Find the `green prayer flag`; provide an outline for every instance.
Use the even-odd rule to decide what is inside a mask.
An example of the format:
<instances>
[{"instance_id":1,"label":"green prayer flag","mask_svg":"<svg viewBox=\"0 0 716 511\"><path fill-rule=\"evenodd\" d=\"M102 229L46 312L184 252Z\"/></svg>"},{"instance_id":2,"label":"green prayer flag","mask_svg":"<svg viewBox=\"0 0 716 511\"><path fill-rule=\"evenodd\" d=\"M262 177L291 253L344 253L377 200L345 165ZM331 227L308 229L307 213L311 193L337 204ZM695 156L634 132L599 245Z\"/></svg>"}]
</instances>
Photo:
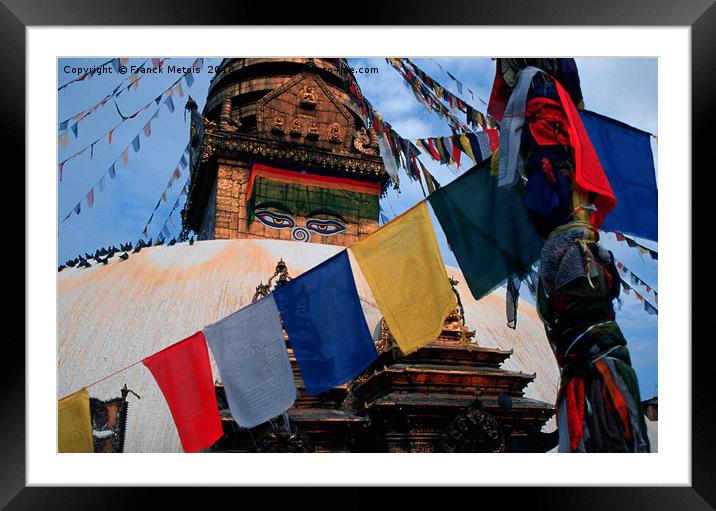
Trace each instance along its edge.
<instances>
[{"instance_id":1,"label":"green prayer flag","mask_svg":"<svg viewBox=\"0 0 716 511\"><path fill-rule=\"evenodd\" d=\"M498 187L496 177L490 175L490 160L488 157L449 184L435 191L428 198L460 267L474 298L480 299L502 283L510 275L528 270L533 263L539 259L544 240L536 231L524 205L524 188L522 184L509 187Z\"/></svg>"}]
</instances>

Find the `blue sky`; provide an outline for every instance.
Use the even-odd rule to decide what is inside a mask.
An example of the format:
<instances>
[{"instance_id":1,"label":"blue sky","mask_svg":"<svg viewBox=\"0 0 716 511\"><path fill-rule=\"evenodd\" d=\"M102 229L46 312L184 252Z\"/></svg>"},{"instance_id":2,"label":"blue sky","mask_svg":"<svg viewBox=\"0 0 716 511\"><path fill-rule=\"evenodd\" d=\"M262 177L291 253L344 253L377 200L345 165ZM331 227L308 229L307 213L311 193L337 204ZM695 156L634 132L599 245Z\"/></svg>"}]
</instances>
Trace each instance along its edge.
<instances>
[{"instance_id":1,"label":"blue sky","mask_svg":"<svg viewBox=\"0 0 716 511\"><path fill-rule=\"evenodd\" d=\"M82 199L82 211L59 224L58 260L62 262L100 247L137 240L167 184L188 141L189 123L184 110L185 97L174 96L175 112L161 104L159 118L153 119L150 137L145 137L141 130L156 110L154 104L135 118L124 123L114 132L111 147L105 137L95 146L92 158L89 151L64 165L62 182L58 181L58 217L60 221ZM586 108L657 135L657 59L585 58L577 60ZM452 134L444 120L418 103L400 76L382 58L356 59L348 59L352 67L378 67L378 74L355 74L363 93L402 137L411 139ZM622 306L617 312L617 319L627 339L644 398L655 395L657 382L657 316L647 314L638 300L632 295L622 295ZM487 58L460 59L414 59L420 67L453 92L458 93L455 84L437 65L450 72L464 84L462 98L483 112L485 108L478 98L488 99L494 73L494 62ZM58 123L94 105L130 75L111 73L72 84L58 93ZM109 102L79 123L77 137L70 133L67 147L58 151L60 162L104 134L121 119L113 103ZM180 74L168 73L144 75L137 88L123 92L116 100L123 115L129 115L162 93ZM604 233L601 241L623 263L651 287L658 290L657 262L620 242L610 233ZM390 219L423 198L418 184L401 175L401 191L391 190L380 205ZM83 198L138 133L142 146L137 154L130 147L127 167L118 162L115 180L107 177L104 193L95 187L93 208L89 209ZM168 200L161 203L148 230L150 238L158 235L188 176L187 168L168 191ZM203 108L212 74L207 71L207 65L220 63L220 59L205 59L203 71L197 75L191 88L182 80L182 88ZM422 161L443 186L469 167L464 164L460 170L438 164L425 156ZM88 66L100 64L108 59L60 59L58 63L58 87L77 76L64 71L65 66ZM447 246L444 235L435 221L439 245L446 264L458 266ZM180 229L181 202L168 225L173 237ZM164 65L190 66L195 58L169 58ZM653 295L638 287L639 292L653 303ZM658 249L656 243L639 239L646 247ZM140 65L145 59L132 58L127 65ZM468 86L476 96L474 102L467 91ZM522 299L531 300L525 288ZM656 146L652 143L656 163Z\"/></svg>"}]
</instances>

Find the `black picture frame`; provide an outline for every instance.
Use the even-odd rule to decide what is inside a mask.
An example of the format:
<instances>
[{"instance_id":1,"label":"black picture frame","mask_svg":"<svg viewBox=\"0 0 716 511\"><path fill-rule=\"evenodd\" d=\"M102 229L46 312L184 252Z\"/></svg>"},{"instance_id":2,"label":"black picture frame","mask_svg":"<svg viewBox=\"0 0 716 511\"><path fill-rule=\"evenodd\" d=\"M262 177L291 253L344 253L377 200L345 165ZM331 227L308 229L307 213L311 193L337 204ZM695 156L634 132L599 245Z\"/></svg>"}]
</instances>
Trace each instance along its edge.
<instances>
[{"instance_id":1,"label":"black picture frame","mask_svg":"<svg viewBox=\"0 0 716 511\"><path fill-rule=\"evenodd\" d=\"M421 0L386 2L374 5L362 2L343 5L299 2L273 9L261 2L224 3L213 0L155 0L151 3L134 0L100 3L95 0L1 0L0 9L3 78L0 82L3 97L2 142L18 156L16 168L24 168L26 49L25 29L29 26L176 25L276 25L285 24L418 25L675 26L691 27L692 111L692 159L706 161L706 141L716 81L716 7L711 0L604 0L587 4L568 0L519 0L471 3L455 0L432 2ZM692 343L692 485L688 487L586 487L480 488L465 496L475 505L495 505L536 509L654 509L704 510L716 507L716 470L713 427L715 402L709 380L711 359L706 354L709 338L703 337ZM0 416L0 504L10 509L125 509L141 504L144 497L160 490L143 488L77 488L25 487L25 371L23 363L5 363L1 376L4 408ZM388 496L372 497L363 489L340 490L326 500L340 498L339 507L366 507L378 502L405 505L423 496L417 488L391 492ZM162 491L162 508L183 501L186 493L177 488ZM6 343L6 360L24 360L24 347L15 341ZM300 505L307 493L294 487L283 497L293 505ZM696 252L691 260L695 268L706 255ZM213 490L212 497L220 503L227 493ZM241 499L248 503L255 496L243 495ZM272 494L272 504L278 504L276 493ZM446 489L433 496L448 496ZM691 258L691 246L683 250ZM342 12L338 18L325 14ZM534 470L538 467L523 467L518 470Z\"/></svg>"}]
</instances>

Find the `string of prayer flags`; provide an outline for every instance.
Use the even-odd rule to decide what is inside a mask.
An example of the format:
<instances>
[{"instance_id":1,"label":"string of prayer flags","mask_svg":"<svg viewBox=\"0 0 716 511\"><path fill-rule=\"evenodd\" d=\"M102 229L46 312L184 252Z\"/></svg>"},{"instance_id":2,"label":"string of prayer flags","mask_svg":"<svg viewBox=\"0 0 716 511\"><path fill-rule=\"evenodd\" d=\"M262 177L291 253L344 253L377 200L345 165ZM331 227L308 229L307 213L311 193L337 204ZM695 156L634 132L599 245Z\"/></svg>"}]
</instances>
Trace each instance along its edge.
<instances>
[{"instance_id":1,"label":"string of prayer flags","mask_svg":"<svg viewBox=\"0 0 716 511\"><path fill-rule=\"evenodd\" d=\"M58 401L58 453L93 453L92 427L90 413L88 389L84 388Z\"/></svg>"},{"instance_id":2,"label":"string of prayer flags","mask_svg":"<svg viewBox=\"0 0 716 511\"><path fill-rule=\"evenodd\" d=\"M650 134L621 122L590 111L584 110L579 112L582 122L616 197L616 206L605 219L601 229L608 231L620 231L654 241L658 241L658 227L657 223L658 195L654 163L650 140Z\"/></svg>"},{"instance_id":3,"label":"string of prayer flags","mask_svg":"<svg viewBox=\"0 0 716 511\"><path fill-rule=\"evenodd\" d=\"M83 198L91 209L94 199L94 192L95 188L99 188L100 193L104 191L106 182L106 175L113 179L116 177L116 164L118 160L122 159L122 163L126 168L129 158L128 146L124 150L118 159L114 161L110 167L90 189ZM164 191L165 193L172 185L182 175L179 166L186 167L187 161L185 154L189 149L188 142L180 159ZM78 216L81 210L80 203L83 201L81 200L63 219L61 223L67 220L73 212ZM156 211L160 204L159 200L145 227L144 232L146 231ZM139 136L138 134L135 140L138 140Z\"/></svg>"},{"instance_id":4,"label":"string of prayer flags","mask_svg":"<svg viewBox=\"0 0 716 511\"><path fill-rule=\"evenodd\" d=\"M445 319L457 304L438 248L426 202L421 202L374 233L353 244L350 248L358 263L394 337L403 353L410 354L437 337L441 331Z\"/></svg>"},{"instance_id":5,"label":"string of prayer flags","mask_svg":"<svg viewBox=\"0 0 716 511\"><path fill-rule=\"evenodd\" d=\"M385 122L380 114L362 94L358 84L350 69L344 65L343 61L339 58L338 62L337 71L344 81L346 89L359 106L362 118L366 127L370 125L377 135L380 153L395 188L399 189L399 182L397 168L403 165L410 179L420 181L420 175L417 171L416 162L421 165L418 155L419 151L409 142L411 150L405 153L405 141L392 127L389 123Z\"/></svg>"},{"instance_id":6,"label":"string of prayer flags","mask_svg":"<svg viewBox=\"0 0 716 511\"><path fill-rule=\"evenodd\" d=\"M497 178L490 175L490 159L486 159L450 183L431 194L428 199L446 236L449 245L457 260L474 298L478 300L490 292L511 275L526 272L539 257L544 241L536 231L524 205L522 187L498 187Z\"/></svg>"},{"instance_id":7,"label":"string of prayer flags","mask_svg":"<svg viewBox=\"0 0 716 511\"><path fill-rule=\"evenodd\" d=\"M648 285L645 281L637 276L634 272L629 269L621 262L617 260L616 265L618 270L624 273L625 276L629 276L631 281L631 285L639 285L645 288L646 293L653 292L656 297L657 293L657 290Z\"/></svg>"},{"instance_id":8,"label":"string of prayer flags","mask_svg":"<svg viewBox=\"0 0 716 511\"><path fill-rule=\"evenodd\" d=\"M635 298L640 302L643 303L644 310L651 315L658 315L658 309L652 305L635 289L631 286L620 276L620 278L625 294L630 294L630 291L634 293Z\"/></svg>"},{"instance_id":9,"label":"string of prayer flags","mask_svg":"<svg viewBox=\"0 0 716 511\"><path fill-rule=\"evenodd\" d=\"M633 239L627 236L620 232L614 232L617 240L622 242L626 242L629 247L638 249L640 254L644 254L648 253L653 260L658 260L658 252L654 250L648 248L638 243Z\"/></svg>"},{"instance_id":10,"label":"string of prayer flags","mask_svg":"<svg viewBox=\"0 0 716 511\"><path fill-rule=\"evenodd\" d=\"M172 208L166 218L160 230L160 232L164 238L168 237L170 233L168 229L167 223L170 223L174 228L175 226L174 222L171 218L177 209L180 203L182 196L186 196L188 193L188 184L189 180L187 178L187 181L182 189L180 193L177 197L175 202ZM147 237L147 234L149 223L148 223L143 232L144 237ZM166 201L166 191L160 199L160 201ZM151 222L154 212L150 217L149 222ZM157 208L159 204L158 202Z\"/></svg>"},{"instance_id":11,"label":"string of prayer flags","mask_svg":"<svg viewBox=\"0 0 716 511\"><path fill-rule=\"evenodd\" d=\"M272 293L279 311L304 382L309 395L313 396L343 383L356 376L378 357L360 303L347 252L344 250L298 277L281 285Z\"/></svg>"},{"instance_id":12,"label":"string of prayer flags","mask_svg":"<svg viewBox=\"0 0 716 511\"><path fill-rule=\"evenodd\" d=\"M460 160L460 153L463 152L476 164L491 156L498 146L498 134L497 130L491 129L480 131L481 132L457 134L447 137L435 137L424 139L417 139L416 144L435 160L443 164L449 164L453 163L459 166Z\"/></svg>"},{"instance_id":13,"label":"string of prayer flags","mask_svg":"<svg viewBox=\"0 0 716 511\"><path fill-rule=\"evenodd\" d=\"M150 370L165 398L170 410L185 452L198 452L211 446L224 434L219 414L206 341L203 332L198 332L193 335L168 347L144 359L143 364Z\"/></svg>"},{"instance_id":14,"label":"string of prayer flags","mask_svg":"<svg viewBox=\"0 0 716 511\"><path fill-rule=\"evenodd\" d=\"M158 107L151 117L149 122L158 117L161 106L160 104L162 97L165 97L164 103L171 113L175 112L175 108L170 91L183 79L187 79L187 85L191 87L188 78L191 74L190 69L176 80L161 94L153 100L147 103L130 115L126 116L120 111L118 105L114 101L118 113L122 119L115 125L106 132L86 146L63 160L58 165L61 182L62 178L62 171L65 164L83 154L88 148L92 148L106 137L111 146L113 132L121 125L128 120L136 118L140 113L156 103ZM200 69L203 64L203 59L196 59L192 69ZM132 146L135 150L135 152L139 150L139 139L138 136L133 139ZM146 133L152 129L147 127L146 123L142 128L146 136L150 136ZM72 128L76 137L76 124ZM64 143L64 138L60 135L61 141L60 144ZM127 160L123 155L123 161Z\"/></svg>"},{"instance_id":15,"label":"string of prayer flags","mask_svg":"<svg viewBox=\"0 0 716 511\"><path fill-rule=\"evenodd\" d=\"M453 111L458 110L465 113L468 124L476 128L479 127L483 129L487 128L486 118L484 114L474 107L470 105L441 85L432 77L425 72L419 67L409 58L395 59L406 63L423 83L434 91L437 97L448 103ZM442 70L454 81L458 88L458 93L462 95L462 82L440 66ZM468 89L471 95L474 100L474 95L470 89Z\"/></svg>"},{"instance_id":16,"label":"string of prayer flags","mask_svg":"<svg viewBox=\"0 0 716 511\"><path fill-rule=\"evenodd\" d=\"M119 63L119 59L113 58L94 66L84 73L62 85L63 86L58 87L58 91L62 91L68 86L73 83L79 82L92 77L99 72L106 66L113 65L117 70Z\"/></svg>"},{"instance_id":17,"label":"string of prayer flags","mask_svg":"<svg viewBox=\"0 0 716 511\"><path fill-rule=\"evenodd\" d=\"M280 317L273 295L269 295L217 322L204 328L204 333L220 372L232 418L242 427L251 428L281 414L293 406L296 398L296 389L291 366L287 352Z\"/></svg>"},{"instance_id":18,"label":"string of prayer flags","mask_svg":"<svg viewBox=\"0 0 716 511\"><path fill-rule=\"evenodd\" d=\"M433 86L434 92L416 77L416 74L407 67L405 63L406 59L387 58L386 60L410 86L419 103L433 111L444 117L452 128L461 131L469 131L468 126L460 121L454 113L454 111L445 106L438 98L443 98L445 91L439 85ZM445 95L448 102L452 105L451 95ZM456 98L455 105L459 104L464 105L463 101Z\"/></svg>"},{"instance_id":19,"label":"string of prayer flags","mask_svg":"<svg viewBox=\"0 0 716 511\"><path fill-rule=\"evenodd\" d=\"M119 96L126 90L125 85L129 79L133 79L137 74L134 74L125 79L108 94L94 105L66 119L59 123L59 130L63 131L67 129L68 125L71 121L75 121L75 125L100 108L107 104L110 100ZM149 59L146 59L137 69L141 71L145 67ZM119 66L118 62L114 70L118 72ZM159 61L163 64L165 59ZM113 63L119 59L113 59ZM155 61L160 59L151 59Z\"/></svg>"}]
</instances>

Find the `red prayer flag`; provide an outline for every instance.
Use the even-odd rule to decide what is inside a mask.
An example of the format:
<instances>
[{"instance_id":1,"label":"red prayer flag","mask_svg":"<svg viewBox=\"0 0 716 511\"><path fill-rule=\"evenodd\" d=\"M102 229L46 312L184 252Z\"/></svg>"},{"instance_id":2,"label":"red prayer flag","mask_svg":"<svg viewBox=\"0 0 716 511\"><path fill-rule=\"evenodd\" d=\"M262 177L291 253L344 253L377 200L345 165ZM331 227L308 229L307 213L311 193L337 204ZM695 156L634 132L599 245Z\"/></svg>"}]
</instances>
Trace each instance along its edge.
<instances>
[{"instance_id":1,"label":"red prayer flag","mask_svg":"<svg viewBox=\"0 0 716 511\"><path fill-rule=\"evenodd\" d=\"M575 171L575 181L579 188L595 193L596 197L593 202L597 209L592 216L591 223L596 228L600 227L605 217L616 205L616 200L605 172L601 165L577 110L567 92L558 81L554 80L560 100L569 121L569 139L574 151Z\"/></svg>"},{"instance_id":2,"label":"red prayer flag","mask_svg":"<svg viewBox=\"0 0 716 511\"><path fill-rule=\"evenodd\" d=\"M496 152L499 146L499 135L497 129L484 129L485 133L487 134L490 146L493 153Z\"/></svg>"},{"instance_id":3,"label":"red prayer flag","mask_svg":"<svg viewBox=\"0 0 716 511\"><path fill-rule=\"evenodd\" d=\"M487 112L490 117L498 122L502 120L507 103L511 93L511 89L504 80L501 70L500 58L496 58L496 70L488 106Z\"/></svg>"},{"instance_id":4,"label":"red prayer flag","mask_svg":"<svg viewBox=\"0 0 716 511\"><path fill-rule=\"evenodd\" d=\"M460 166L461 152L460 148L457 141L458 136L452 136L450 138L452 142L453 158L455 162L458 167Z\"/></svg>"},{"instance_id":5,"label":"red prayer flag","mask_svg":"<svg viewBox=\"0 0 716 511\"><path fill-rule=\"evenodd\" d=\"M185 452L198 452L213 445L223 434L211 371L206 341L202 332L198 332L143 360L143 364L150 370L161 390L171 411L183 447Z\"/></svg>"}]
</instances>

